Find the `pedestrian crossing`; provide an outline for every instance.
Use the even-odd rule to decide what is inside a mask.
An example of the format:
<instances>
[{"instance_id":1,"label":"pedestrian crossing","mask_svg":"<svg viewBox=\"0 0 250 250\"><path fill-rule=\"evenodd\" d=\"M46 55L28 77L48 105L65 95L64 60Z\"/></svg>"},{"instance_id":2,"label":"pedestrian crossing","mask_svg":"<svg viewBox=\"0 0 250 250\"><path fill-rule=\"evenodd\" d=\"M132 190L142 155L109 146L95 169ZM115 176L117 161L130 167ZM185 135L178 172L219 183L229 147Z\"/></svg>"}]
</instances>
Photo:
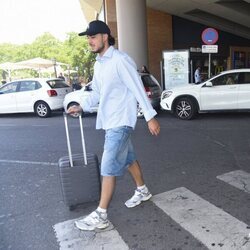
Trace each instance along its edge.
<instances>
[{"instance_id":1,"label":"pedestrian crossing","mask_svg":"<svg viewBox=\"0 0 250 250\"><path fill-rule=\"evenodd\" d=\"M175 189L155 195L150 200L168 216L172 219L210 250L250 250L250 231L249 226L201 197L200 196L184 187L180 187ZM116 229L111 225L107 230L99 232L79 232L74 226L75 219L56 224L54 227L55 233L60 246L60 250L78 250L82 249L87 250L97 249L110 250L128 250L129 248ZM226 184L233 186L249 194L250 194L250 173L241 170L237 170L217 176L217 178Z\"/></svg>"},{"instance_id":2,"label":"pedestrian crossing","mask_svg":"<svg viewBox=\"0 0 250 250\"><path fill-rule=\"evenodd\" d=\"M217 176L217 178L235 187L248 193L250 193L250 173L244 172L246 171L238 170L237 171L233 171L219 176Z\"/></svg>"},{"instance_id":3,"label":"pedestrian crossing","mask_svg":"<svg viewBox=\"0 0 250 250\"><path fill-rule=\"evenodd\" d=\"M75 219L73 220L69 220L55 225L54 228L55 233L60 246L60 250L100 250L129 250L128 246L123 240L119 234L117 230L115 230L112 224L106 229L100 232L96 231L92 232L86 232L78 230L74 225Z\"/></svg>"},{"instance_id":4,"label":"pedestrian crossing","mask_svg":"<svg viewBox=\"0 0 250 250\"><path fill-rule=\"evenodd\" d=\"M153 196L152 201L169 216L201 242L209 249L237 250L249 250L250 246L246 244L248 233L247 225L205 200L194 193L183 187Z\"/></svg>"}]
</instances>

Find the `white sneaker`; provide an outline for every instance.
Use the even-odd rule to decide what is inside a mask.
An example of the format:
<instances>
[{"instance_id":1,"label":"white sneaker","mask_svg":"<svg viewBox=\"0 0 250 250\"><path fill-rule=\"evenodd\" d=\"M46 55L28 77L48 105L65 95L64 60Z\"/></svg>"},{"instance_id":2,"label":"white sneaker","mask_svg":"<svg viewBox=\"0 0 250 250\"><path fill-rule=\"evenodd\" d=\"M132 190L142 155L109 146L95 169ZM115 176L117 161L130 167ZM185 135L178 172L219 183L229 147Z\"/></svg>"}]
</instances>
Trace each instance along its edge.
<instances>
[{"instance_id":1,"label":"white sneaker","mask_svg":"<svg viewBox=\"0 0 250 250\"><path fill-rule=\"evenodd\" d=\"M104 229L108 227L109 226L109 222L107 219L107 215L106 213L102 213L96 210L83 219L76 221L75 220L75 225L78 229L87 231L91 231L96 229L96 228L100 229Z\"/></svg>"},{"instance_id":2,"label":"white sneaker","mask_svg":"<svg viewBox=\"0 0 250 250\"><path fill-rule=\"evenodd\" d=\"M147 190L149 189L145 188L142 190L136 189L134 194L130 199L125 202L125 205L129 208L135 207L135 206L139 205L142 201L146 201L150 199L152 196L152 194Z\"/></svg>"}]
</instances>

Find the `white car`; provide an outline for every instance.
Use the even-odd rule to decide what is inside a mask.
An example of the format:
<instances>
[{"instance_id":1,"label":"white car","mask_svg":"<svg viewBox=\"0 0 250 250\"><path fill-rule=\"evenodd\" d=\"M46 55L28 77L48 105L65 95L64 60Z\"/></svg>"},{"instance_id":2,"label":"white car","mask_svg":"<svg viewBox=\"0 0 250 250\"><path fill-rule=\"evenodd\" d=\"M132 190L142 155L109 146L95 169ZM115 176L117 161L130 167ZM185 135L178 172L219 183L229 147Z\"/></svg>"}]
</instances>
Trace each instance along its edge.
<instances>
[{"instance_id":1,"label":"white car","mask_svg":"<svg viewBox=\"0 0 250 250\"><path fill-rule=\"evenodd\" d=\"M148 73L139 73L146 93L153 107L153 108L158 109L160 106L160 99L162 90L161 89L160 85L156 79L155 80L154 76ZM92 90L91 87L91 82L86 85L86 87L68 94L65 97L64 103L64 107L65 111L71 106L75 105L79 105L81 99L89 95ZM142 110L140 106L138 104L137 109L137 117L140 118L144 117L143 111ZM92 107L91 113L93 112L97 112L98 108L98 104L96 107Z\"/></svg>"},{"instance_id":2,"label":"white car","mask_svg":"<svg viewBox=\"0 0 250 250\"><path fill-rule=\"evenodd\" d=\"M65 96L63 104L64 105L64 109L66 112L68 108L75 105L79 105L82 99L87 97L91 93L92 89L91 86L91 82L86 85L86 86L79 90L74 91L70 93ZM98 105L91 108L91 113L96 113L98 109Z\"/></svg>"},{"instance_id":3,"label":"white car","mask_svg":"<svg viewBox=\"0 0 250 250\"><path fill-rule=\"evenodd\" d=\"M170 111L176 115L179 118L183 120L188 120L194 118L197 113L207 112L230 111L245 111L250 110L250 69L236 69L222 72L206 81L196 85L192 84L185 85L169 89L163 91L161 97L161 105L162 109Z\"/></svg>"},{"instance_id":4,"label":"white car","mask_svg":"<svg viewBox=\"0 0 250 250\"><path fill-rule=\"evenodd\" d=\"M47 117L51 115L51 111L56 110L63 109L63 102L64 98L67 93L71 92L71 88L66 84L64 80L56 78L52 79L46 78L33 78L31 79L22 79L7 83L0 87L0 114L15 113L22 113L35 112L38 116L43 118Z\"/></svg>"}]
</instances>

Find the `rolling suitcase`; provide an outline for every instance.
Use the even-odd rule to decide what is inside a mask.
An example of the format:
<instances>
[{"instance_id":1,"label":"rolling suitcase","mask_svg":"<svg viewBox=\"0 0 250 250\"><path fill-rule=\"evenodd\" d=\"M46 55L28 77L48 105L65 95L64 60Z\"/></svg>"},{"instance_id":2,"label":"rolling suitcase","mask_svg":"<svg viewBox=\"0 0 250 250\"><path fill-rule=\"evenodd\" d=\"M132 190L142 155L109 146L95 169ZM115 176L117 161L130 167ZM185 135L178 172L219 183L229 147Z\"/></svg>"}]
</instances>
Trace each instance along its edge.
<instances>
[{"instance_id":1,"label":"rolling suitcase","mask_svg":"<svg viewBox=\"0 0 250 250\"><path fill-rule=\"evenodd\" d=\"M63 197L65 204L72 210L79 204L85 203L99 200L100 196L100 188L101 190L100 177L99 164L97 156L94 154L86 153L86 149L83 131L82 118L80 114L79 119L83 154L73 154L72 156L69 134L67 115L68 114L64 113L64 117L66 134L68 150L68 156L61 157L58 162L60 179Z\"/></svg>"}]
</instances>

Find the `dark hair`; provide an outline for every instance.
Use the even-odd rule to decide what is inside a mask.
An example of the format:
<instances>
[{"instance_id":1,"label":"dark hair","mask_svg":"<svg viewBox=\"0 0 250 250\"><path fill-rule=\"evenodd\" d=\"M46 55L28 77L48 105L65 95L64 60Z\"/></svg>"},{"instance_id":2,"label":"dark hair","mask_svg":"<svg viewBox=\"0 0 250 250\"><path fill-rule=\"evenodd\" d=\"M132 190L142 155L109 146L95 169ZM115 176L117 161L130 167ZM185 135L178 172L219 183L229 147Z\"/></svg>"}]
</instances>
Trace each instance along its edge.
<instances>
[{"instance_id":1,"label":"dark hair","mask_svg":"<svg viewBox=\"0 0 250 250\"><path fill-rule=\"evenodd\" d=\"M146 66L144 64L142 67L142 71L140 72L145 73L150 73Z\"/></svg>"},{"instance_id":2,"label":"dark hair","mask_svg":"<svg viewBox=\"0 0 250 250\"><path fill-rule=\"evenodd\" d=\"M113 37L109 34L108 37L108 42L110 46L115 45L115 38Z\"/></svg>"}]
</instances>

